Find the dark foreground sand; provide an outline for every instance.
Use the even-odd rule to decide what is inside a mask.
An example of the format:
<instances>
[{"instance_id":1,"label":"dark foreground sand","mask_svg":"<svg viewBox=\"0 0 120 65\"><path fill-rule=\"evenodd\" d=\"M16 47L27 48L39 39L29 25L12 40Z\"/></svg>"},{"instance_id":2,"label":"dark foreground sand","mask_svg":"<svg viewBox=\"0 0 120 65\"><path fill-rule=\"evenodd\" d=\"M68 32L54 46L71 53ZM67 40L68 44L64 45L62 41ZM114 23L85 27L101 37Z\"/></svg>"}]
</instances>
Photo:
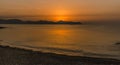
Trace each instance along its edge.
<instances>
[{"instance_id":1,"label":"dark foreground sand","mask_svg":"<svg viewBox=\"0 0 120 65\"><path fill-rule=\"evenodd\" d=\"M73 56L69 56L56 54L50 53L44 53L35 51L22 49L10 47L8 46L1 46L0 44L0 65L120 65L120 61L118 60L113 59L97 58L87 57Z\"/></svg>"},{"instance_id":2,"label":"dark foreground sand","mask_svg":"<svg viewBox=\"0 0 120 65\"><path fill-rule=\"evenodd\" d=\"M7 27L5 27L0 27L0 29L3 29Z\"/></svg>"}]
</instances>

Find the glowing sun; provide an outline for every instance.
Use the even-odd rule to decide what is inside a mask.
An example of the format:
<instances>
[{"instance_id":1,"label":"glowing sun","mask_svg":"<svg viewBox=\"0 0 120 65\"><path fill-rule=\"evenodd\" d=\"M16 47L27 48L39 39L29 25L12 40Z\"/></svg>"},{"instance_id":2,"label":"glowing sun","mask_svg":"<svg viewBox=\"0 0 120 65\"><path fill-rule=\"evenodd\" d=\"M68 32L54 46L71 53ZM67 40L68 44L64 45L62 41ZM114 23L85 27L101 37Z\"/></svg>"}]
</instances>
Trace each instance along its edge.
<instances>
[{"instance_id":1,"label":"glowing sun","mask_svg":"<svg viewBox=\"0 0 120 65\"><path fill-rule=\"evenodd\" d=\"M63 20L64 21L68 19L68 14L70 13L66 10L57 10L53 13L55 14L55 19L56 21Z\"/></svg>"}]
</instances>

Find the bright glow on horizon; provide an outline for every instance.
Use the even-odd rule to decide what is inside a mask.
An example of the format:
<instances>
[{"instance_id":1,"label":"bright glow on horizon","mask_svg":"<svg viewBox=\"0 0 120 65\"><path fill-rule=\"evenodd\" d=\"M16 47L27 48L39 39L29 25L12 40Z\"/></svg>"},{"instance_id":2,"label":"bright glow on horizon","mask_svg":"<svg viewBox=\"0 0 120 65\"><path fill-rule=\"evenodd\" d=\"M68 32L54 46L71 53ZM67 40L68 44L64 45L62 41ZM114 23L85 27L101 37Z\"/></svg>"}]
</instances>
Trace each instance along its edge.
<instances>
[{"instance_id":1,"label":"bright glow on horizon","mask_svg":"<svg viewBox=\"0 0 120 65\"><path fill-rule=\"evenodd\" d=\"M55 17L55 21L61 21L59 20L66 21L68 20L68 17L61 15L62 16L59 15Z\"/></svg>"}]
</instances>

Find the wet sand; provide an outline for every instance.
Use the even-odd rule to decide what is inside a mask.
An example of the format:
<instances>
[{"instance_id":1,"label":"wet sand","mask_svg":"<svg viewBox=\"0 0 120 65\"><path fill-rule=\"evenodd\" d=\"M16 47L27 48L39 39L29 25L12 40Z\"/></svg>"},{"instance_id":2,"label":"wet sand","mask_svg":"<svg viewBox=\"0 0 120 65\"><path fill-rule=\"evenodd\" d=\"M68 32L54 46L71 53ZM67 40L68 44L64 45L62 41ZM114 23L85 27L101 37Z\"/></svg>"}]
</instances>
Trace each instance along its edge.
<instances>
[{"instance_id":1,"label":"wet sand","mask_svg":"<svg viewBox=\"0 0 120 65\"><path fill-rule=\"evenodd\" d=\"M101 58L84 57L78 56L70 56L57 54L51 53L46 53L35 51L23 49L10 47L8 46L4 46L0 45L0 65L120 65L120 60L113 59Z\"/></svg>"}]
</instances>

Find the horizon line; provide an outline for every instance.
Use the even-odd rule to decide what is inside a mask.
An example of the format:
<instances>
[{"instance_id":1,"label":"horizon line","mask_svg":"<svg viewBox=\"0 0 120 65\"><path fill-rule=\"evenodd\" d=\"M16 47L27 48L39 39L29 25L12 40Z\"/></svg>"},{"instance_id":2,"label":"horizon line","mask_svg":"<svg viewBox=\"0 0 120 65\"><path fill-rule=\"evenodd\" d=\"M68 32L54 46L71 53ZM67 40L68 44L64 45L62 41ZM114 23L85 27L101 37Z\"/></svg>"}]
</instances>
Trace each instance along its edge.
<instances>
[{"instance_id":1,"label":"horizon line","mask_svg":"<svg viewBox=\"0 0 120 65\"><path fill-rule=\"evenodd\" d=\"M104 14L98 14L94 15L6 15L0 16L2 18L8 18L11 17L9 18L14 17L16 18L17 17L39 17L46 16L44 17L51 16L120 16L120 14L106 14L108 15Z\"/></svg>"}]
</instances>

